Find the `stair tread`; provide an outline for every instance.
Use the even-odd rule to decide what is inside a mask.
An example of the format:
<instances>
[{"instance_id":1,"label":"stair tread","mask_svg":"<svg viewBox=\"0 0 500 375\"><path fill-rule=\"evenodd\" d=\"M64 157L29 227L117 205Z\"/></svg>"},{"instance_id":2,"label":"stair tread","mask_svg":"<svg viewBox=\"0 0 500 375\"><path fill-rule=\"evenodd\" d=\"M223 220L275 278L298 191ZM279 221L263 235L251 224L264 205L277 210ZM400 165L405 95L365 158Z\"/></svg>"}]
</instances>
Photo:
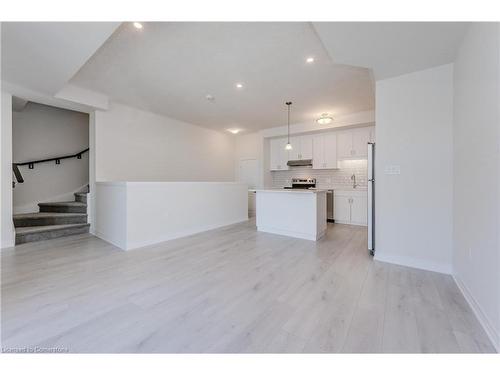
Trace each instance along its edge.
<instances>
[{"instance_id":1,"label":"stair tread","mask_svg":"<svg viewBox=\"0 0 500 375\"><path fill-rule=\"evenodd\" d=\"M66 202L47 202L37 204L40 206L69 206L86 207L87 205L86 203L73 201L70 201Z\"/></svg>"},{"instance_id":2,"label":"stair tread","mask_svg":"<svg viewBox=\"0 0 500 375\"><path fill-rule=\"evenodd\" d=\"M91 225L87 223L81 223L79 224L70 224L56 225L40 226L36 226L22 227L16 228L16 234L25 234L43 232L54 230L66 229L71 228L87 226Z\"/></svg>"},{"instance_id":3,"label":"stair tread","mask_svg":"<svg viewBox=\"0 0 500 375\"><path fill-rule=\"evenodd\" d=\"M85 213L70 213L48 212L34 212L32 213L14 214L13 217L15 219L20 219L39 218L66 217L80 217L87 216L87 214Z\"/></svg>"}]
</instances>

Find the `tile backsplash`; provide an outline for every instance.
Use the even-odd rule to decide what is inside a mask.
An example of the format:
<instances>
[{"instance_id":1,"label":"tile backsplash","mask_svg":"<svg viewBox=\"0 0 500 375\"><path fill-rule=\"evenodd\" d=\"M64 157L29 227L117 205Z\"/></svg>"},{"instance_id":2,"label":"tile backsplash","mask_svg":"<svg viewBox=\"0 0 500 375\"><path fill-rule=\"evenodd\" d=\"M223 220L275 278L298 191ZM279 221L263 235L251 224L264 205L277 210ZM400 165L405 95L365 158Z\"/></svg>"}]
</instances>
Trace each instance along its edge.
<instances>
[{"instance_id":1,"label":"tile backsplash","mask_svg":"<svg viewBox=\"0 0 500 375\"><path fill-rule=\"evenodd\" d=\"M367 160L344 160L339 162L339 169L317 170L313 170L312 167L292 167L288 170L284 171L272 171L272 188L281 188L291 185L291 179L295 177L302 178L316 178L318 188L327 189L348 189L352 188L352 183L351 176L355 173L357 185L359 189L367 189Z\"/></svg>"}]
</instances>

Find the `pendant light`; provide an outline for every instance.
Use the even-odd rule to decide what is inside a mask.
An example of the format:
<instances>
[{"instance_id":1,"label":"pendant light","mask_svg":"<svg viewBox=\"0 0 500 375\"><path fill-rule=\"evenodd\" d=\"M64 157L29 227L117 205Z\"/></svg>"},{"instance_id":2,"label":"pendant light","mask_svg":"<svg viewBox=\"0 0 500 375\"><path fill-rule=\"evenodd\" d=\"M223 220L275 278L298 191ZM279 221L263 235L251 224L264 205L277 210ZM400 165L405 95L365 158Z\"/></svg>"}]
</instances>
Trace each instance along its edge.
<instances>
[{"instance_id":1,"label":"pendant light","mask_svg":"<svg viewBox=\"0 0 500 375\"><path fill-rule=\"evenodd\" d=\"M285 147L285 150L290 151L288 150L292 150L292 146L290 142L290 107L292 104L293 103L289 101L285 103L287 106L287 110L288 114L287 118L288 138L287 143Z\"/></svg>"}]
</instances>

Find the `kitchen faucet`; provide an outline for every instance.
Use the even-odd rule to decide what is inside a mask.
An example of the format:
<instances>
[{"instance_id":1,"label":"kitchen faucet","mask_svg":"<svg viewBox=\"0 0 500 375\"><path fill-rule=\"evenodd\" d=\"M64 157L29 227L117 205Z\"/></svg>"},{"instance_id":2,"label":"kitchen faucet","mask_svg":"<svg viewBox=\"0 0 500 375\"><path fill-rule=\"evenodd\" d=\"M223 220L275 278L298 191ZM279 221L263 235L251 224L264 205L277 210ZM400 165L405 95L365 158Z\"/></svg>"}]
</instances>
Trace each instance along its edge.
<instances>
[{"instance_id":1,"label":"kitchen faucet","mask_svg":"<svg viewBox=\"0 0 500 375\"><path fill-rule=\"evenodd\" d=\"M356 178L355 174L352 174L351 179L353 182L353 189L355 189L357 187Z\"/></svg>"}]
</instances>

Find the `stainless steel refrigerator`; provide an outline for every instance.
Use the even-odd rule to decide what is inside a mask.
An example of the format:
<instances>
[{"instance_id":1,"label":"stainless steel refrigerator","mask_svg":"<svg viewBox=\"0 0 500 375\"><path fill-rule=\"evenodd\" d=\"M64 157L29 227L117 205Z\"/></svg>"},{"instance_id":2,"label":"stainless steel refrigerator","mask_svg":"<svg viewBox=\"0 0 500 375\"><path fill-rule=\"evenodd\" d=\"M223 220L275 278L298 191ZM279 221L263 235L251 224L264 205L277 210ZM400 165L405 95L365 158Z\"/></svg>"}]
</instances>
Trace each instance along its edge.
<instances>
[{"instance_id":1,"label":"stainless steel refrigerator","mask_svg":"<svg viewBox=\"0 0 500 375\"><path fill-rule=\"evenodd\" d=\"M375 143L368 143L368 169L367 173L368 185L368 249L371 255L374 255L375 251L375 175L374 171L375 151Z\"/></svg>"}]
</instances>

